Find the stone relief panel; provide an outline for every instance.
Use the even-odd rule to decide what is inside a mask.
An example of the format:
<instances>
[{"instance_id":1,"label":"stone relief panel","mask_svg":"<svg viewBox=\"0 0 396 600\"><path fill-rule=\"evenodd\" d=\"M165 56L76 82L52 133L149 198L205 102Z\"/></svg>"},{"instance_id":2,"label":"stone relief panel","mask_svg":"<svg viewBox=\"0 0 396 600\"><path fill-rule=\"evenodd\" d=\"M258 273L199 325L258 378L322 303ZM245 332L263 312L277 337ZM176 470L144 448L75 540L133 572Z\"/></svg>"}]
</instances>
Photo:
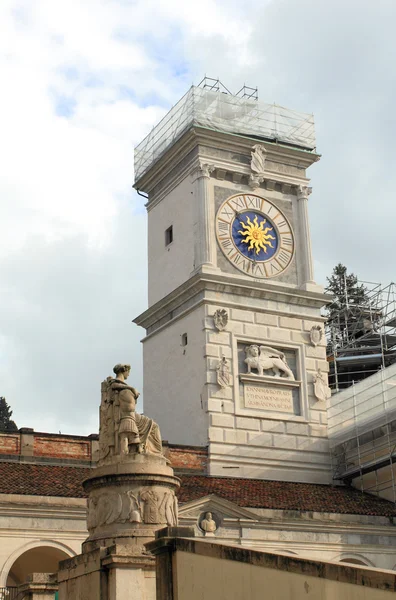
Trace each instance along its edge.
<instances>
[{"instance_id":1,"label":"stone relief panel","mask_svg":"<svg viewBox=\"0 0 396 600\"><path fill-rule=\"evenodd\" d=\"M258 376L270 376L288 379L295 380L294 375L287 362L285 354L281 351L268 346L253 344L245 347L245 351L246 357L244 361L246 364L248 374L257 373Z\"/></svg>"},{"instance_id":2,"label":"stone relief panel","mask_svg":"<svg viewBox=\"0 0 396 600\"><path fill-rule=\"evenodd\" d=\"M276 348L262 344L250 344L239 342L237 346L238 354L239 392L241 408L253 411L287 413L298 417L302 414L300 381L297 380L297 351L292 349Z\"/></svg>"},{"instance_id":3,"label":"stone relief panel","mask_svg":"<svg viewBox=\"0 0 396 600\"><path fill-rule=\"evenodd\" d=\"M228 360L223 356L219 362L217 368L217 382L219 386L223 389L229 386L231 379L230 368Z\"/></svg>"},{"instance_id":4,"label":"stone relief panel","mask_svg":"<svg viewBox=\"0 0 396 600\"><path fill-rule=\"evenodd\" d=\"M178 505L176 496L169 490L159 491L152 488L143 488L139 491L135 492L130 490L117 493L112 491L103 493L96 496L91 496L88 501L88 512L87 523L89 532L106 525L132 523L157 524L166 524L170 526L177 526L178 518Z\"/></svg>"},{"instance_id":5,"label":"stone relief panel","mask_svg":"<svg viewBox=\"0 0 396 600\"><path fill-rule=\"evenodd\" d=\"M314 390L315 397L320 401L325 401L331 397L331 391L327 384L326 376L322 373L321 369L318 369L316 374L313 376Z\"/></svg>"}]
</instances>

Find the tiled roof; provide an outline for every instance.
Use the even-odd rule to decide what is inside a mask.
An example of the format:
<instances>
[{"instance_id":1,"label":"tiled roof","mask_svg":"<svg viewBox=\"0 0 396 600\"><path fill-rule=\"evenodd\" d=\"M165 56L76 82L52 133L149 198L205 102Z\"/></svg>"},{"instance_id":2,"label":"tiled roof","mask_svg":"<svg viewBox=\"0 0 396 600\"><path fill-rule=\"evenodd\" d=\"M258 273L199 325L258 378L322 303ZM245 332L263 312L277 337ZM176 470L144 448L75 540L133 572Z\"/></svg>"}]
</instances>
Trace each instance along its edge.
<instances>
[{"instance_id":1,"label":"tiled roof","mask_svg":"<svg viewBox=\"0 0 396 600\"><path fill-rule=\"evenodd\" d=\"M349 487L314 484L252 479L228 478L220 478L191 475L183 475L179 498L180 504L212 494L243 507L309 511L382 516L396 516L396 508L393 503Z\"/></svg>"},{"instance_id":2,"label":"tiled roof","mask_svg":"<svg viewBox=\"0 0 396 600\"><path fill-rule=\"evenodd\" d=\"M242 507L278 509L383 516L396 516L396 508L393 503L359 491L353 488L315 484L233 478L218 478L201 475L179 475L182 481L179 497L180 504L212 494L230 501ZM91 469L66 466L18 463L14 462L0 462L0 494L13 494L70 497L85 497L81 482L90 474Z\"/></svg>"},{"instance_id":3,"label":"tiled roof","mask_svg":"<svg viewBox=\"0 0 396 600\"><path fill-rule=\"evenodd\" d=\"M55 465L30 464L11 462L0 462L0 493L7 494L35 495L48 496L71 497L85 497L86 495L82 487L82 481L90 474L90 469Z\"/></svg>"}]
</instances>

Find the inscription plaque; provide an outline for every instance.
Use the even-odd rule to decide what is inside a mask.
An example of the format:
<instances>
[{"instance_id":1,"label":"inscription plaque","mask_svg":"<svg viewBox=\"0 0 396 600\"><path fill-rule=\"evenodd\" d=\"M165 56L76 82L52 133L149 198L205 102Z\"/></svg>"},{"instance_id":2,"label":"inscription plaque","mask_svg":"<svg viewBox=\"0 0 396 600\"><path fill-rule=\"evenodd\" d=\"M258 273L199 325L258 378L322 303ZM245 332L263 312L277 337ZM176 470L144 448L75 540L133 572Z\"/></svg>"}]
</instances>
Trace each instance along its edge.
<instances>
[{"instance_id":1,"label":"inscription plaque","mask_svg":"<svg viewBox=\"0 0 396 600\"><path fill-rule=\"evenodd\" d=\"M294 413L292 391L291 389L257 385L244 384L244 400L246 408L262 409L280 412Z\"/></svg>"}]
</instances>

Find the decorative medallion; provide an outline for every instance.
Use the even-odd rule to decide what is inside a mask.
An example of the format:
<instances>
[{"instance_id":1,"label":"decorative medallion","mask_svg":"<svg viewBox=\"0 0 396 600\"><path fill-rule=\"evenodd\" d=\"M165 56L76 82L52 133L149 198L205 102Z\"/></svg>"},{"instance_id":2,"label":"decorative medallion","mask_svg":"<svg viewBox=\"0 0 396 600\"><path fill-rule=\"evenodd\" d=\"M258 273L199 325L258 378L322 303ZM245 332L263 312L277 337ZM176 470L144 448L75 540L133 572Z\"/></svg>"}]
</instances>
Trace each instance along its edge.
<instances>
[{"instance_id":1,"label":"decorative medallion","mask_svg":"<svg viewBox=\"0 0 396 600\"><path fill-rule=\"evenodd\" d=\"M216 232L218 242L223 253L236 268L250 276L261 279L269 278L279 275L288 268L292 260L294 252L294 238L290 224L281 211L269 201L259 196L251 194L241 194L231 197L222 203L216 217Z\"/></svg>"},{"instance_id":2,"label":"decorative medallion","mask_svg":"<svg viewBox=\"0 0 396 600\"><path fill-rule=\"evenodd\" d=\"M213 513L209 512L204 512L200 517L199 521L199 525L200 529L204 532L205 536L213 536L215 532L218 528L218 523L217 523L219 519Z\"/></svg>"},{"instance_id":3,"label":"decorative medallion","mask_svg":"<svg viewBox=\"0 0 396 600\"><path fill-rule=\"evenodd\" d=\"M316 325L311 328L310 333L310 338L311 344L315 347L321 342L323 335L323 331L320 325Z\"/></svg>"},{"instance_id":4,"label":"decorative medallion","mask_svg":"<svg viewBox=\"0 0 396 600\"><path fill-rule=\"evenodd\" d=\"M230 382L230 368L227 359L223 356L219 362L217 366L217 383L221 388L225 388L229 386Z\"/></svg>"},{"instance_id":5,"label":"decorative medallion","mask_svg":"<svg viewBox=\"0 0 396 600\"><path fill-rule=\"evenodd\" d=\"M216 310L213 316L214 324L217 330L221 331L225 330L228 323L228 314L226 310L224 309L219 309L217 310Z\"/></svg>"}]
</instances>

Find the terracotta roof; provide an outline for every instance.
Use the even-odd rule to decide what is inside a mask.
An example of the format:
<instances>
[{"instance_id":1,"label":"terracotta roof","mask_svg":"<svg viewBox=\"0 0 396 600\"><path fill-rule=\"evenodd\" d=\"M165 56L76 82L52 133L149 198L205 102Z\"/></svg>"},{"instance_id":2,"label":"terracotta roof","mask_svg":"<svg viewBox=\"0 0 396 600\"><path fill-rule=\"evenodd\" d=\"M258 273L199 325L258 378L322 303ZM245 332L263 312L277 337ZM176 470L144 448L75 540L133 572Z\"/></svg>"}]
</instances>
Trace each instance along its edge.
<instances>
[{"instance_id":1,"label":"terracotta roof","mask_svg":"<svg viewBox=\"0 0 396 600\"><path fill-rule=\"evenodd\" d=\"M11 462L0 462L0 494L10 494L33 495L67 497L85 497L86 495L82 487L82 481L89 475L90 469L55 465L31 464Z\"/></svg>"},{"instance_id":2,"label":"terracotta roof","mask_svg":"<svg viewBox=\"0 0 396 600\"><path fill-rule=\"evenodd\" d=\"M302 483L234 478L220 478L190 475L183 475L179 498L180 503L198 499L206 495L213 494L230 501L242 507L278 509L366 515L383 516L396 516L396 505L391 502L349 487Z\"/></svg>"},{"instance_id":3,"label":"terracotta roof","mask_svg":"<svg viewBox=\"0 0 396 600\"><path fill-rule=\"evenodd\" d=\"M179 495L180 504L212 494L230 501L242 507L280 509L381 516L396 516L396 508L393 503L348 487L251 479L231 478L217 478L200 475L179 475L182 483ZM66 466L21 463L13 462L0 462L0 494L12 494L69 497L85 497L81 482L90 474L90 469Z\"/></svg>"}]
</instances>

